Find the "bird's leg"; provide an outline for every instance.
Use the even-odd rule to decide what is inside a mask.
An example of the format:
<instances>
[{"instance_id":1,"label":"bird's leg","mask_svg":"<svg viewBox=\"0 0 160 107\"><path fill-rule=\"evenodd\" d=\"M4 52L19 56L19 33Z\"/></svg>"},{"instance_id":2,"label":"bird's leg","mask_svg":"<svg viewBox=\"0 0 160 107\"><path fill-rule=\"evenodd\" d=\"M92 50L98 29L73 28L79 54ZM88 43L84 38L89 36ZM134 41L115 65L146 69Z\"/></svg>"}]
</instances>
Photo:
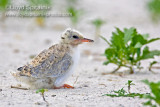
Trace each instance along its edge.
<instances>
[{"instance_id":1,"label":"bird's leg","mask_svg":"<svg viewBox=\"0 0 160 107\"><path fill-rule=\"evenodd\" d=\"M70 89L68 88L74 89L74 87L70 85L66 84L62 85L64 86L56 87L54 85L54 89L57 89L66 88Z\"/></svg>"}]
</instances>

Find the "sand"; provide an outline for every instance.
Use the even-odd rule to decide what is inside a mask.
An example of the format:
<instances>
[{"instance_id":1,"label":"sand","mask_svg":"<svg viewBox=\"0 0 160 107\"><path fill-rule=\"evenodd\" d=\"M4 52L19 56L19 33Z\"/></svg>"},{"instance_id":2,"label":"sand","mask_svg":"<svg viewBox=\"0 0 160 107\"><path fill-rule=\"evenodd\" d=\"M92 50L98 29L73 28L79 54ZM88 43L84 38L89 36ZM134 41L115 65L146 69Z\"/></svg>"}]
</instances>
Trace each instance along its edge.
<instances>
[{"instance_id":1,"label":"sand","mask_svg":"<svg viewBox=\"0 0 160 107\"><path fill-rule=\"evenodd\" d=\"M125 91L128 87L124 84L129 80L133 80L136 85L131 87L131 92L140 93L149 93L150 89L145 84L140 81L146 79L153 81L160 81L160 70L155 70L156 74L151 73L147 70L150 60L143 61L142 64L145 68L140 72L136 72L131 75L102 75L102 73L108 73L117 67L113 65L106 66L102 65L102 64L105 59L106 58L100 55L103 54L104 50L108 46L104 41L100 40L99 43L87 44L87 43L80 45L81 54L81 58L78 66L75 70L74 74L65 82L71 85L74 85L75 89L50 89L45 93L45 97L51 107L119 107L143 107L142 103L147 100L136 98L127 98L121 97L117 98L113 98L103 95L111 92L111 91L120 89L124 87ZM14 70L30 61L30 57L37 54L43 50L56 43L60 40L60 36L64 29L70 26L69 18L55 17L46 19L45 27L41 28L36 25L35 24L34 18L20 18L7 18L4 23L1 24L0 33L0 101L0 107L43 107L47 105L43 100L40 94L36 94L36 90L26 90L16 89L10 88L11 85L15 85L18 83L10 74L10 70ZM114 26L122 29L125 27L136 27L140 33L149 33L151 37L160 37L160 24L154 24L150 18L149 13L146 8L147 0L140 1L138 0L131 1L129 0L105 0L101 1L93 0L83 0L80 6L85 10L85 14L77 27L77 29L81 32L88 38L94 39L94 28L89 21L97 17L104 19L107 23L102 27L101 32L108 40L111 36L111 32L115 30ZM160 49L160 42L157 41L149 45L151 49ZM54 2L60 5L58 6L56 5L57 10L62 8L59 6L65 4L61 2ZM156 57L155 60L159 61L160 57ZM120 72L127 70L125 69L121 69ZM77 78L77 82L75 82Z\"/></svg>"}]
</instances>

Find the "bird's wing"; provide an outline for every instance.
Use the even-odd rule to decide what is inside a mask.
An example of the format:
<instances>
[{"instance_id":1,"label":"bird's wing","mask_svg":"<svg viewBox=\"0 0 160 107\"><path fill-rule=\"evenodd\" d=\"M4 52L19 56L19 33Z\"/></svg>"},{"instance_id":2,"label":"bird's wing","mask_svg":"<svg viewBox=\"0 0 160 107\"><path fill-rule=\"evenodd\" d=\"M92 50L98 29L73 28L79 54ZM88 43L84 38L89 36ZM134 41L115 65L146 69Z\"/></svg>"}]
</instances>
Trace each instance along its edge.
<instances>
[{"instance_id":1,"label":"bird's wing","mask_svg":"<svg viewBox=\"0 0 160 107\"><path fill-rule=\"evenodd\" d=\"M70 55L69 54L70 50L69 46L64 45L60 44L62 45L57 44L52 46L47 50L42 51L41 53L32 60L32 62L25 66L18 68L19 71L21 71L20 74L25 76L29 76L37 78L48 77L57 77L63 75L69 69L71 64L72 64L72 59Z\"/></svg>"}]
</instances>

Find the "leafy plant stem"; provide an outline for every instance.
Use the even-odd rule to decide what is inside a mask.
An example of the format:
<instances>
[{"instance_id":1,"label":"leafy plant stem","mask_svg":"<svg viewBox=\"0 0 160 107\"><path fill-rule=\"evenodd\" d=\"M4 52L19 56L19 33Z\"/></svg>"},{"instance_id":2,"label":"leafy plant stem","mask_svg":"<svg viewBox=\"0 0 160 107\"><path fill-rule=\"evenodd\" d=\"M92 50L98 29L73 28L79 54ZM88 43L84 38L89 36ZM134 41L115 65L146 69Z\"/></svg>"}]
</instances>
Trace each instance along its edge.
<instances>
[{"instance_id":1,"label":"leafy plant stem","mask_svg":"<svg viewBox=\"0 0 160 107\"><path fill-rule=\"evenodd\" d=\"M47 102L44 96L44 93L49 90L45 89L40 89L35 92L38 93L40 92L44 102L46 102L46 106L48 107L49 105L48 100Z\"/></svg>"},{"instance_id":2,"label":"leafy plant stem","mask_svg":"<svg viewBox=\"0 0 160 107\"><path fill-rule=\"evenodd\" d=\"M44 93L41 93L43 99L46 103L46 106L48 107L49 105L48 100L47 102L44 96Z\"/></svg>"},{"instance_id":3,"label":"leafy plant stem","mask_svg":"<svg viewBox=\"0 0 160 107\"><path fill-rule=\"evenodd\" d=\"M110 73L114 73L118 71L121 67L122 66L118 66L115 70Z\"/></svg>"},{"instance_id":4,"label":"leafy plant stem","mask_svg":"<svg viewBox=\"0 0 160 107\"><path fill-rule=\"evenodd\" d=\"M96 33L95 31L96 34L97 39L98 38L100 34L100 28L98 27L96 27Z\"/></svg>"},{"instance_id":5,"label":"leafy plant stem","mask_svg":"<svg viewBox=\"0 0 160 107\"><path fill-rule=\"evenodd\" d=\"M130 68L130 74L133 74L134 72L134 70L132 66Z\"/></svg>"},{"instance_id":6,"label":"leafy plant stem","mask_svg":"<svg viewBox=\"0 0 160 107\"><path fill-rule=\"evenodd\" d=\"M156 61L154 61L150 63L149 70L150 71L155 74L155 73L152 69L152 68L154 64L159 63Z\"/></svg>"},{"instance_id":7,"label":"leafy plant stem","mask_svg":"<svg viewBox=\"0 0 160 107\"><path fill-rule=\"evenodd\" d=\"M130 95L130 85L128 85L128 92Z\"/></svg>"}]
</instances>

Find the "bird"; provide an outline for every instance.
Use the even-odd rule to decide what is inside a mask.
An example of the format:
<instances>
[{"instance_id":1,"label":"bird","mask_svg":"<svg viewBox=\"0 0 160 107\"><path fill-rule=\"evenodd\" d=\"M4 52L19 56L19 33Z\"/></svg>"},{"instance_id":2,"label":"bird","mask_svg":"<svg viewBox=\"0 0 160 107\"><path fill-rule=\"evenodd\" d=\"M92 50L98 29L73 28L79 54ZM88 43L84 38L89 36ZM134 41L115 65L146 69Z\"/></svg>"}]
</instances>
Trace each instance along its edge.
<instances>
[{"instance_id":1,"label":"bird","mask_svg":"<svg viewBox=\"0 0 160 107\"><path fill-rule=\"evenodd\" d=\"M78 64L78 60L80 59L80 54L78 46L84 42L94 42L93 40L82 37L84 36L80 32L74 29L68 28L61 34L61 38L60 43L53 45L47 49L44 50L39 54L35 57L34 57L32 61L23 66L14 71L17 71L11 73L14 78L18 81L23 83L27 85L29 89L54 88L52 89L69 88L75 88L72 86L64 83L73 73L75 68Z\"/></svg>"}]
</instances>

